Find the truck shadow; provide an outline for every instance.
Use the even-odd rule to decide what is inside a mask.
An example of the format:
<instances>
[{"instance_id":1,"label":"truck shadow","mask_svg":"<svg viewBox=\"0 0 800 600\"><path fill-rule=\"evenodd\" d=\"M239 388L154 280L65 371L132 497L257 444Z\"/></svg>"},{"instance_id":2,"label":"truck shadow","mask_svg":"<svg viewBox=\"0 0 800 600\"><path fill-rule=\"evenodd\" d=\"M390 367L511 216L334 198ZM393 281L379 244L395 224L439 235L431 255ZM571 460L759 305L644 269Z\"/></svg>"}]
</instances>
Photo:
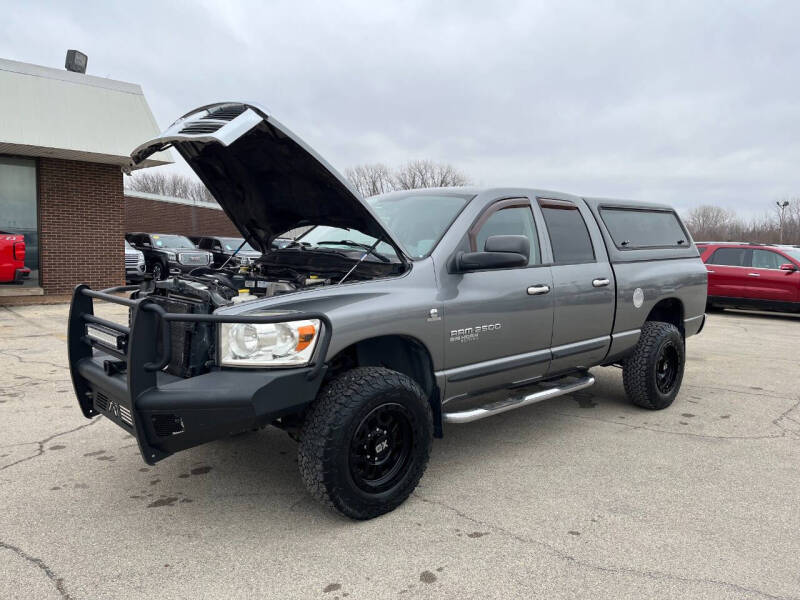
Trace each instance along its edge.
<instances>
[{"instance_id":1,"label":"truck shadow","mask_svg":"<svg viewBox=\"0 0 800 600\"><path fill-rule=\"evenodd\" d=\"M779 321L789 321L800 322L800 313L789 313L745 310L741 309L726 309L725 310L715 309L709 313L715 318L725 318L738 317L752 319L756 318Z\"/></svg>"},{"instance_id":2,"label":"truck shadow","mask_svg":"<svg viewBox=\"0 0 800 600\"><path fill-rule=\"evenodd\" d=\"M158 483L144 485L131 495L150 509L189 509L181 518L191 522L201 514L190 509L197 507L212 513L222 513L244 504L255 509L247 513L256 527L258 520L278 517L307 524L315 522L327 529L334 523L349 524L349 520L335 514L312 499L303 486L297 467L297 444L282 431L275 428L249 432L214 442L174 456L158 464L143 477ZM615 372L599 379L594 388L546 401L470 424L446 426L445 437L434 441L432 456L422 484L432 490L454 489L473 478L479 478L486 467L498 469L522 451L535 463L537 455L552 454L554 447L569 451L562 441L585 432L586 420L565 418L564 411L612 416L631 409Z\"/></svg>"}]
</instances>

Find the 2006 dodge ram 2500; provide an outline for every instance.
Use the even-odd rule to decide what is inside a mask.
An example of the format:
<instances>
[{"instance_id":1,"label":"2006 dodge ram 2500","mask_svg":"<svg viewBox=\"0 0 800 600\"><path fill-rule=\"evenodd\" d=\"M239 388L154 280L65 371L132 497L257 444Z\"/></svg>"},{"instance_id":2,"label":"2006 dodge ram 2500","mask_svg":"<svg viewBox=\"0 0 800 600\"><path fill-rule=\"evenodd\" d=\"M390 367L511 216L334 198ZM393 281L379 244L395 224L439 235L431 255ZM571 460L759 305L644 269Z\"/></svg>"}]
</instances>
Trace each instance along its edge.
<instances>
[{"instance_id":1,"label":"2006 dodge ram 2500","mask_svg":"<svg viewBox=\"0 0 800 600\"><path fill-rule=\"evenodd\" d=\"M669 407L678 393L684 372L685 339L703 329L707 272L690 237L675 212L667 206L585 197L532 189L426 189L397 192L365 199L335 170L287 128L254 104L223 103L197 108L132 153L131 169L155 152L172 147L184 157L260 257L249 266L224 269L204 267L157 282L149 278L140 286L97 291L81 284L75 289L69 321L69 360L76 396L87 419L102 414L136 437L144 460L151 465L171 454L231 434L271 424L284 429L299 442L299 470L308 489L317 498L350 518L368 519L393 510L411 494L426 468L433 437L441 437L444 423L469 422L593 385L590 366L622 365L625 391L633 403L652 410ZM94 299L128 305L131 323L123 325L93 315ZM276 249L270 243L286 231L305 226L314 226L291 244Z\"/></svg>"}]
</instances>

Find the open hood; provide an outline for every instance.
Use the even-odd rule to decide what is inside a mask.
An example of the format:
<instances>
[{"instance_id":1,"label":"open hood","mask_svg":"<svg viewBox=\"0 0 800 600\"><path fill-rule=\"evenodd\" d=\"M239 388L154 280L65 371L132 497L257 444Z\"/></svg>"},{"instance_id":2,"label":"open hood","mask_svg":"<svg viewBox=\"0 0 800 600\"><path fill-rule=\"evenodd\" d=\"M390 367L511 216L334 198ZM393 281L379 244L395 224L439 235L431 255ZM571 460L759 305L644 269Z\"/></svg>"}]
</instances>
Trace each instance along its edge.
<instances>
[{"instance_id":1,"label":"open hood","mask_svg":"<svg viewBox=\"0 0 800 600\"><path fill-rule=\"evenodd\" d=\"M203 182L241 233L253 247L263 252L268 250L273 239L293 228L310 225L326 225L355 229L392 244L400 256L405 256L401 246L383 226L369 206L343 176L298 137L266 112L253 104L226 102L200 107L181 117L160 136L141 145L133 151L127 173L137 168L153 153L172 147L179 152Z\"/></svg>"}]
</instances>

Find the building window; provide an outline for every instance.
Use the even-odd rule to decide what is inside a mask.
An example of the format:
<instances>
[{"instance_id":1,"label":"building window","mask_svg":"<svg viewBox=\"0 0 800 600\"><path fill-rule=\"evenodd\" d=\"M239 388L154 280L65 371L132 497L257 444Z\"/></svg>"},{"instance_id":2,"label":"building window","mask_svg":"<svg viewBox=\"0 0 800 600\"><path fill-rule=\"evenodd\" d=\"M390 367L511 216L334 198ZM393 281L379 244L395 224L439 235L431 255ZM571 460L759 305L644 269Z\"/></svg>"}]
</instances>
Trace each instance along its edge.
<instances>
[{"instance_id":1,"label":"building window","mask_svg":"<svg viewBox=\"0 0 800 600\"><path fill-rule=\"evenodd\" d=\"M25 235L26 253L24 263L31 271L31 276L24 282L25 286L39 286L39 250L37 200L37 176L35 159L0 156L0 231L15 234Z\"/></svg>"}]
</instances>

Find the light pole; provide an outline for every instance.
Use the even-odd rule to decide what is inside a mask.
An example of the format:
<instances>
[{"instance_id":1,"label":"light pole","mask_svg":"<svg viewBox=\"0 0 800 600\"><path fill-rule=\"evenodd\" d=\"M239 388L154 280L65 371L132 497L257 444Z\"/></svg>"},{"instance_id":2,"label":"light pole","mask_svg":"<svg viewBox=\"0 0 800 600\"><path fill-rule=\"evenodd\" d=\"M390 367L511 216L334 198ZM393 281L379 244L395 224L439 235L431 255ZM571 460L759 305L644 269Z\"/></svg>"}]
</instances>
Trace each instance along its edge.
<instances>
[{"instance_id":1,"label":"light pole","mask_svg":"<svg viewBox=\"0 0 800 600\"><path fill-rule=\"evenodd\" d=\"M789 200L783 200L781 201L776 201L776 204L779 208L779 225L780 223L779 243L783 245L784 223L784 213L786 208L789 204Z\"/></svg>"}]
</instances>

